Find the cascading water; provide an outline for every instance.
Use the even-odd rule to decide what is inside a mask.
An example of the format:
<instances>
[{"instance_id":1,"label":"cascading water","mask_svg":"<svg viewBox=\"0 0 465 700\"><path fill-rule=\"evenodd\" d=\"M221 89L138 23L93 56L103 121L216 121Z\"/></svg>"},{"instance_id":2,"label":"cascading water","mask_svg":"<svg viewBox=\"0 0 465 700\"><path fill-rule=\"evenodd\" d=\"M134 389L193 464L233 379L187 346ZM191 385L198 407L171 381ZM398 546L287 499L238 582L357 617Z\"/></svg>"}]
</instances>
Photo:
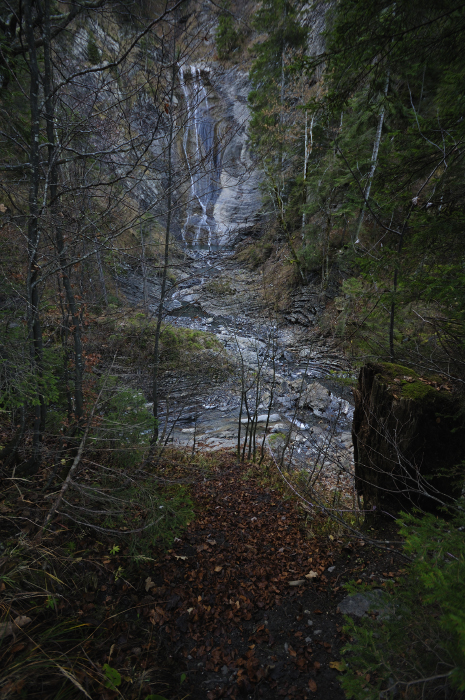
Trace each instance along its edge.
<instances>
[{"instance_id":1,"label":"cascading water","mask_svg":"<svg viewBox=\"0 0 465 700\"><path fill-rule=\"evenodd\" d=\"M215 122L211 114L206 87L199 68L195 66L180 66L179 73L180 83L184 96L187 112L182 143L190 179L190 194L185 221L182 232L183 239L187 245L197 248L210 248L216 244L216 224L213 214L214 205L220 193L221 159L215 148Z\"/></svg>"}]
</instances>

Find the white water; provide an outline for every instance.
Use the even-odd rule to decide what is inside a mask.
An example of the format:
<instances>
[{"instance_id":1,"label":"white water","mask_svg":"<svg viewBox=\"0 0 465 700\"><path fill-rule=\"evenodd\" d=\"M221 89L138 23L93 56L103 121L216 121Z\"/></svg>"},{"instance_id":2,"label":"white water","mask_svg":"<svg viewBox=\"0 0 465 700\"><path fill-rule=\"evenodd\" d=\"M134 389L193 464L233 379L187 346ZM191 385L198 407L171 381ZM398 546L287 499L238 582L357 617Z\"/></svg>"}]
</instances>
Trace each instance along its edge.
<instances>
[{"instance_id":1,"label":"white water","mask_svg":"<svg viewBox=\"0 0 465 700\"><path fill-rule=\"evenodd\" d=\"M220 155L215 150L215 122L211 114L206 87L200 69L195 66L180 66L179 76L187 110L187 116L182 143L190 179L190 194L186 217L182 232L183 239L186 244L194 247L205 246L211 247L216 241L216 224L213 214L213 209L221 189L220 183L221 169Z\"/></svg>"}]
</instances>

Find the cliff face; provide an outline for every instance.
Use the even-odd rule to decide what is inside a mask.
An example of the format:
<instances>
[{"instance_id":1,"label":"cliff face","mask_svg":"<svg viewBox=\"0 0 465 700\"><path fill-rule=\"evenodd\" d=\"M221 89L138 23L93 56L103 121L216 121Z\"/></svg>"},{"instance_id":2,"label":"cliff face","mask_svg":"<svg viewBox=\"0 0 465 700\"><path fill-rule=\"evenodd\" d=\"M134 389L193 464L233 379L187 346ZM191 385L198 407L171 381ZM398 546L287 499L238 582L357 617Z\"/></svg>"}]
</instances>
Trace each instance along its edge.
<instances>
[{"instance_id":1,"label":"cliff face","mask_svg":"<svg viewBox=\"0 0 465 700\"><path fill-rule=\"evenodd\" d=\"M188 172L190 180L185 197L185 222L182 227L182 238L190 245L213 248L234 242L236 238L258 224L261 219L260 173L253 163L247 144L247 125L250 117L247 102L249 87L247 73L236 68L224 68L214 62L203 62L182 66L180 73L181 97L184 101L186 118L180 138L182 145L180 149L184 170Z\"/></svg>"},{"instance_id":2,"label":"cliff face","mask_svg":"<svg viewBox=\"0 0 465 700\"><path fill-rule=\"evenodd\" d=\"M353 434L356 486L359 493L363 495L365 509L394 513L417 506L431 511L459 496L462 490L463 468L459 465L464 456L465 430L454 418L459 408L458 400L449 386L438 377L423 378L408 368L388 363L367 365L360 370L358 386L354 391L355 403Z\"/></svg>"},{"instance_id":3,"label":"cliff face","mask_svg":"<svg viewBox=\"0 0 465 700\"><path fill-rule=\"evenodd\" d=\"M183 49L176 68L173 105L168 109L171 73L170 49L161 51L155 36L146 38L129 56L125 64L117 69L117 82L104 74L88 74L83 90L89 94L97 91L102 124L93 137L97 146L104 150L111 146L115 131L140 135L141 148L106 156L106 166L123 177L131 164L131 158L144 166L144 175L135 183L131 179L130 194L142 211L151 211L163 225L166 218L167 160L172 157L175 206L172 215L172 229L175 236L190 247L212 249L231 244L261 224L267 214L263 207L260 185L262 174L249 149L247 129L250 113L248 108L250 49L257 38L250 28L249 19L255 8L249 3L240 1L235 4L234 11L245 37L239 66L217 61L215 41L216 15L210 6L191 4L179 25L179 48L190 34L200 35L188 51ZM103 23L90 19L68 38L67 57L70 71L78 69L88 58L89 40L93 43L103 63L115 61L128 42L128 29L113 21ZM308 53L315 55L324 49L323 32L327 3L320 2L302 10L301 21L310 27ZM111 118L109 108L116 104L123 84L133 92L130 100L125 99L125 123ZM170 119L174 119L174 146L171 156L167 154L170 129ZM76 95L86 106L84 95Z\"/></svg>"}]
</instances>

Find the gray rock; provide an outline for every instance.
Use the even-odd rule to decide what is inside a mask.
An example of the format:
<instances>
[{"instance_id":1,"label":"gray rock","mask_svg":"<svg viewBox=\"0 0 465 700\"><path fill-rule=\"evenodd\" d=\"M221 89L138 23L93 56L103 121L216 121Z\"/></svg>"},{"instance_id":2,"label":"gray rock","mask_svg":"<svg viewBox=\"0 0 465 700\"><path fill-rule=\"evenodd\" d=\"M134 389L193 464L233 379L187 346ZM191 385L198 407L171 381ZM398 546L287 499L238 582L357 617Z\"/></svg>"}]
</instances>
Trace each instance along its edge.
<instances>
[{"instance_id":1,"label":"gray rock","mask_svg":"<svg viewBox=\"0 0 465 700\"><path fill-rule=\"evenodd\" d=\"M326 410L330 403L331 399L331 392L319 383L316 382L309 386L306 391L302 393L299 403L301 408L310 408L321 412Z\"/></svg>"},{"instance_id":2,"label":"gray rock","mask_svg":"<svg viewBox=\"0 0 465 700\"><path fill-rule=\"evenodd\" d=\"M278 414L271 414L269 418L269 422L272 423L279 421L280 421L280 415ZM262 414L257 417L257 422L260 423L266 423L266 422L268 418L267 414ZM247 423L249 419L245 418L241 418L241 423Z\"/></svg>"},{"instance_id":3,"label":"gray rock","mask_svg":"<svg viewBox=\"0 0 465 700\"><path fill-rule=\"evenodd\" d=\"M164 305L167 311L172 311L176 309L178 309L182 307L182 305L180 301L176 299L172 299L167 301L166 300L165 305Z\"/></svg>"},{"instance_id":4,"label":"gray rock","mask_svg":"<svg viewBox=\"0 0 465 700\"><path fill-rule=\"evenodd\" d=\"M347 447L351 446L352 444L352 433L350 432L343 432L339 437L340 441Z\"/></svg>"},{"instance_id":5,"label":"gray rock","mask_svg":"<svg viewBox=\"0 0 465 700\"><path fill-rule=\"evenodd\" d=\"M188 294L180 299L182 300L180 301L187 303L194 303L198 301L201 295L197 294Z\"/></svg>"},{"instance_id":6,"label":"gray rock","mask_svg":"<svg viewBox=\"0 0 465 700\"><path fill-rule=\"evenodd\" d=\"M358 618L364 617L368 611L379 612L378 619L386 619L392 611L392 607L389 603L387 594L379 588L365 593L359 593L348 596L342 600L338 607L338 612Z\"/></svg>"},{"instance_id":7,"label":"gray rock","mask_svg":"<svg viewBox=\"0 0 465 700\"><path fill-rule=\"evenodd\" d=\"M277 423L272 427L271 432L272 433L278 433L287 431L287 427L286 424L282 423Z\"/></svg>"}]
</instances>

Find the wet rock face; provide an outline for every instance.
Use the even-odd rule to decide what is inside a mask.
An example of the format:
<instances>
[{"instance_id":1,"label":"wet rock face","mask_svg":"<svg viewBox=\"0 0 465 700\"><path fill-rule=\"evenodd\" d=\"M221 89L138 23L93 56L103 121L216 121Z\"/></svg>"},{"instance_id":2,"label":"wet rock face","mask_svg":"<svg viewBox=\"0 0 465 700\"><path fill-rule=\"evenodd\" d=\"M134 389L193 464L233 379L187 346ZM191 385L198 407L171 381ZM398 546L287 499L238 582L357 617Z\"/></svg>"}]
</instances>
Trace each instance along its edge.
<instances>
[{"instance_id":1,"label":"wet rock face","mask_svg":"<svg viewBox=\"0 0 465 700\"><path fill-rule=\"evenodd\" d=\"M447 385L441 384L441 378L422 378L408 368L388 363L367 365L360 370L358 386L354 391L355 403L353 434L356 486L359 493L363 495L365 508L396 514L400 509L407 510L415 506L430 511L459 497L463 482L463 467L458 474L457 467L465 457L465 431L453 417L458 411L458 401Z\"/></svg>"},{"instance_id":2,"label":"wet rock face","mask_svg":"<svg viewBox=\"0 0 465 700\"><path fill-rule=\"evenodd\" d=\"M247 127L250 115L246 99L250 88L246 73L234 68L226 69L213 62L182 66L180 70L180 99L184 101L186 108L186 121L181 138L180 150L191 178L191 184L186 203L186 219L182 231L183 240L189 245L214 247L232 243L260 223L262 203L259 187L261 173L254 167L247 144Z\"/></svg>"}]
</instances>

